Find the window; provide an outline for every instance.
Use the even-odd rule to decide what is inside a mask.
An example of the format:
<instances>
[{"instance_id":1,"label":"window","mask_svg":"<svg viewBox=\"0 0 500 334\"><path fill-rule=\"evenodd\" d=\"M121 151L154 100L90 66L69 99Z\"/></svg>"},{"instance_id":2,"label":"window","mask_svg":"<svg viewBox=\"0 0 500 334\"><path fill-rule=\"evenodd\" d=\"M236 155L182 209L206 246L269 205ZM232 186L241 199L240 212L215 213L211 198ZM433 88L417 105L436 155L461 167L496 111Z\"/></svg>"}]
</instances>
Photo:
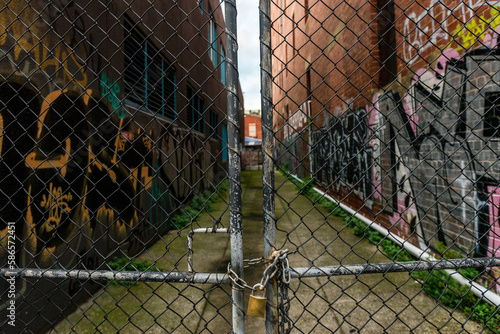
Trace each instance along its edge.
<instances>
[{"instance_id":1,"label":"window","mask_svg":"<svg viewBox=\"0 0 500 334\"><path fill-rule=\"evenodd\" d=\"M250 123L249 126L249 137L251 137L255 138L256 136L256 123Z\"/></svg>"},{"instance_id":2,"label":"window","mask_svg":"<svg viewBox=\"0 0 500 334\"><path fill-rule=\"evenodd\" d=\"M211 137L215 139L218 139L218 132L219 116L214 111L210 110L210 129Z\"/></svg>"},{"instance_id":3,"label":"window","mask_svg":"<svg viewBox=\"0 0 500 334\"><path fill-rule=\"evenodd\" d=\"M164 59L156 48L144 38L136 28L129 22L125 20L125 31L124 50L125 58L124 62L125 66L125 71L124 76L126 101L131 104L137 107L146 109L153 114L175 119L176 115L176 73L175 68Z\"/></svg>"},{"instance_id":4,"label":"window","mask_svg":"<svg viewBox=\"0 0 500 334\"><path fill-rule=\"evenodd\" d=\"M485 95L484 118L483 119L483 137L500 137L500 92L486 92Z\"/></svg>"},{"instance_id":5,"label":"window","mask_svg":"<svg viewBox=\"0 0 500 334\"><path fill-rule=\"evenodd\" d=\"M193 89L188 86L187 91L187 96L189 101L187 122L189 127L196 131L203 133L205 132L204 115L204 101L198 95L194 93Z\"/></svg>"},{"instance_id":6,"label":"window","mask_svg":"<svg viewBox=\"0 0 500 334\"><path fill-rule=\"evenodd\" d=\"M225 51L222 45L222 44L220 45L221 55L220 59L221 65L220 64L221 72L221 81L224 86L226 85L226 66L225 55Z\"/></svg>"},{"instance_id":7,"label":"window","mask_svg":"<svg viewBox=\"0 0 500 334\"><path fill-rule=\"evenodd\" d=\"M214 66L217 66L217 30L215 21L213 17L214 16L211 16L209 26L209 42L210 52L209 54Z\"/></svg>"}]
</instances>

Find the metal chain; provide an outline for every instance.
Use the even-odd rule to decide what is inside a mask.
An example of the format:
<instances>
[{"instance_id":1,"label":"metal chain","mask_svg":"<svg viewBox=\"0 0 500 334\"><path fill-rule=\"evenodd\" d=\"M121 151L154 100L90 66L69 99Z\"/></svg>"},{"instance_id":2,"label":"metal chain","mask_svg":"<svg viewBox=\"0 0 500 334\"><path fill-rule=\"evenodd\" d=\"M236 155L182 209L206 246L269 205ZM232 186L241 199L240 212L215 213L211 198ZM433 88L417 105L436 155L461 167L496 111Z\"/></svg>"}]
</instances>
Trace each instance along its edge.
<instances>
[{"instance_id":1,"label":"metal chain","mask_svg":"<svg viewBox=\"0 0 500 334\"><path fill-rule=\"evenodd\" d=\"M265 261L264 257L259 257L261 258L249 259L244 259L243 262L247 264L243 266L245 267L243 268L247 268L253 265L260 264L260 263L264 263Z\"/></svg>"},{"instance_id":2,"label":"metal chain","mask_svg":"<svg viewBox=\"0 0 500 334\"><path fill-rule=\"evenodd\" d=\"M282 281L278 283L278 299L279 297L278 305L279 315L278 313L279 323L279 333L290 333L292 328L292 322L289 316L290 304L290 299L288 295L289 283L284 283L286 282Z\"/></svg>"},{"instance_id":3,"label":"metal chain","mask_svg":"<svg viewBox=\"0 0 500 334\"><path fill-rule=\"evenodd\" d=\"M275 251L271 254L271 258L272 259L268 260L273 262L264 270L262 280L261 278L260 285L262 286L266 286L270 279L274 278L279 271L280 273L278 276L283 276L283 281L289 283L290 279L290 271L288 265L289 265L287 256L289 251L288 248L284 250ZM286 266L289 269L285 270Z\"/></svg>"},{"instance_id":4,"label":"metal chain","mask_svg":"<svg viewBox=\"0 0 500 334\"><path fill-rule=\"evenodd\" d=\"M280 264L278 280L278 311L279 309L278 318L282 320L279 321L279 325L280 333L290 333L292 328L292 322L289 316L290 303L290 299L288 295L289 284L291 280L291 272L289 264L288 255L289 252L288 249L280 251L277 255L273 264L278 262Z\"/></svg>"},{"instance_id":5,"label":"metal chain","mask_svg":"<svg viewBox=\"0 0 500 334\"><path fill-rule=\"evenodd\" d=\"M244 264L245 262L244 269L254 265L266 262L266 261L272 263L263 271L263 276L260 282L254 285L254 287L250 286L244 279L240 278L232 268L231 263L228 263L227 270L227 274L229 278L237 288L242 289L246 288L255 291L255 287L258 286L265 287L270 279L274 278L277 274L283 283L289 285L291 278L291 273L289 265L288 256L289 249L274 251L270 259L266 259L263 257L243 260Z\"/></svg>"},{"instance_id":6,"label":"metal chain","mask_svg":"<svg viewBox=\"0 0 500 334\"><path fill-rule=\"evenodd\" d=\"M249 289L253 291L255 290L254 287L250 286L244 279L240 278L236 272L232 269L231 263L228 263L227 270L227 274L232 283L233 290L235 287L240 290L244 290L245 288Z\"/></svg>"}]
</instances>

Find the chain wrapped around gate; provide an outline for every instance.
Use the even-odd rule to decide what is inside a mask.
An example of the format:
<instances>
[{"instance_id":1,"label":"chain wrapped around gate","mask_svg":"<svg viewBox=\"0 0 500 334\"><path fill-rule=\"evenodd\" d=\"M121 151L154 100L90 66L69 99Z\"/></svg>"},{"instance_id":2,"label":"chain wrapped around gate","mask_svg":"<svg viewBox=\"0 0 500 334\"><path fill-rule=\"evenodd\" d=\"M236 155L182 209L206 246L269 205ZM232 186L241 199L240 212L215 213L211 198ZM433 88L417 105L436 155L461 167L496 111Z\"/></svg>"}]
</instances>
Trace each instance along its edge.
<instances>
[{"instance_id":1,"label":"chain wrapped around gate","mask_svg":"<svg viewBox=\"0 0 500 334\"><path fill-rule=\"evenodd\" d=\"M291 271L288 258L289 250L277 250L273 251L269 259L259 258L248 260L244 260L248 267L258 264L266 263L266 267L263 272L260 282L252 286L238 276L228 262L227 271L228 276L232 283L233 289L248 289L252 291L248 304L247 314L251 316L264 318L266 315L267 298L254 295L257 292L265 292L266 287L271 280L276 280L280 289L280 303L278 307L281 316L288 320L289 301L287 295L287 289L291 279ZM286 320L287 324L290 321Z\"/></svg>"}]
</instances>

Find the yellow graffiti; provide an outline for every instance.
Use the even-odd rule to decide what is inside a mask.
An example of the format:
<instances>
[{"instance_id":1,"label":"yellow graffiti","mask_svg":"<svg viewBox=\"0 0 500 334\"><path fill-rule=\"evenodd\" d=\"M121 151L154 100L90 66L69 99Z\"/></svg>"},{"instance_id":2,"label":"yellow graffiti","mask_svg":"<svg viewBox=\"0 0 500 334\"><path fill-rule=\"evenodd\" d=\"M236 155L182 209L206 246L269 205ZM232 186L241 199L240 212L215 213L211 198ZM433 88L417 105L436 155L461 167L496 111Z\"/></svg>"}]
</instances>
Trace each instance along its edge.
<instances>
[{"instance_id":1,"label":"yellow graffiti","mask_svg":"<svg viewBox=\"0 0 500 334\"><path fill-rule=\"evenodd\" d=\"M136 169L133 170L129 177L131 179L132 183L132 187L134 191L137 191L137 189L138 175L139 171L137 167Z\"/></svg>"},{"instance_id":2,"label":"yellow graffiti","mask_svg":"<svg viewBox=\"0 0 500 334\"><path fill-rule=\"evenodd\" d=\"M31 254L35 254L36 252L36 247L38 239L36 236L35 225L32 212L31 205L31 184L28 189L27 204L27 208L26 219L29 228L28 235L29 242L26 243L26 247Z\"/></svg>"},{"instance_id":3,"label":"yellow graffiti","mask_svg":"<svg viewBox=\"0 0 500 334\"><path fill-rule=\"evenodd\" d=\"M68 162L70 158L71 144L71 139L67 138L65 141L65 149L63 154L57 159L36 159L36 152L32 152L27 155L25 161L26 165L34 169L49 169L56 168L60 169L62 177L66 176ZM67 93L67 89L63 90L59 90L49 93L44 99L41 108L37 125L37 133L36 137L38 141L42 136L42 132L45 126L44 123L51 106L56 100L60 96ZM86 106L88 106L92 92L89 88L83 96L83 100ZM1 153L1 138L2 133L0 131L0 155ZM0 127L3 128L3 121Z\"/></svg>"},{"instance_id":4,"label":"yellow graffiti","mask_svg":"<svg viewBox=\"0 0 500 334\"><path fill-rule=\"evenodd\" d=\"M41 227L42 232L54 230L61 222L64 213L70 212L71 208L69 202L73 199L73 195L69 192L63 195L62 187L54 187L52 183L50 183L49 188L49 194L44 194L41 201L40 206L47 211L48 216L45 223Z\"/></svg>"},{"instance_id":5,"label":"yellow graffiti","mask_svg":"<svg viewBox=\"0 0 500 334\"><path fill-rule=\"evenodd\" d=\"M51 37L46 32L48 28L46 23L40 18L40 14L33 9L32 6L26 6L25 1L20 1L11 3L0 11L0 24L6 29L0 35L0 46L5 46L6 49L11 50L15 61L21 61L26 53L30 55L34 62L35 66L39 66L41 70L47 72L49 67L53 67L54 73L62 73L63 83L67 84L74 81L84 88L87 84L88 80L85 68L85 62L63 43L60 43L60 38L56 38L56 44L52 46L50 44ZM70 70L70 68L77 69L73 74ZM8 44L13 42L13 46Z\"/></svg>"},{"instance_id":6,"label":"yellow graffiti","mask_svg":"<svg viewBox=\"0 0 500 334\"><path fill-rule=\"evenodd\" d=\"M150 138L149 138L145 136L142 138L143 144L148 151L152 150L153 144Z\"/></svg>"},{"instance_id":7,"label":"yellow graffiti","mask_svg":"<svg viewBox=\"0 0 500 334\"><path fill-rule=\"evenodd\" d=\"M89 163L87 169L87 170L90 174L92 171L91 167L96 167L99 171L103 171L105 170L108 174L113 183L116 183L117 179L116 174L112 169L108 167L104 164L94 155L89 146Z\"/></svg>"},{"instance_id":8,"label":"yellow graffiti","mask_svg":"<svg viewBox=\"0 0 500 334\"><path fill-rule=\"evenodd\" d=\"M453 33L454 41L458 43L457 49L465 49L469 48L475 44L478 40L482 41L488 33L493 33L500 23L500 11L496 8L491 8L490 13L490 18L486 18L485 16L476 17L468 21L464 26L458 23Z\"/></svg>"},{"instance_id":9,"label":"yellow graffiti","mask_svg":"<svg viewBox=\"0 0 500 334\"><path fill-rule=\"evenodd\" d=\"M120 135L122 129L124 118L121 118L119 124L119 129L117 133L114 145L115 145L115 149L113 157L111 161L114 165L117 161L118 152L123 152L125 149L126 140Z\"/></svg>"},{"instance_id":10,"label":"yellow graffiti","mask_svg":"<svg viewBox=\"0 0 500 334\"><path fill-rule=\"evenodd\" d=\"M82 210L81 214L81 218L84 223L90 222L91 219L89 210L88 209L86 204L86 200L88 195L88 186L86 185L85 187L84 194L81 205Z\"/></svg>"},{"instance_id":11,"label":"yellow graffiti","mask_svg":"<svg viewBox=\"0 0 500 334\"><path fill-rule=\"evenodd\" d=\"M83 97L84 102L85 106L88 106L92 95L93 91L92 89L87 89Z\"/></svg>"},{"instance_id":12,"label":"yellow graffiti","mask_svg":"<svg viewBox=\"0 0 500 334\"><path fill-rule=\"evenodd\" d=\"M110 222L108 229L108 233L114 240L118 240L121 238L126 238L131 227L133 227L133 220L129 226L118 218L115 220L115 210L106 206L102 206L96 213L98 220L102 222Z\"/></svg>"},{"instance_id":13,"label":"yellow graffiti","mask_svg":"<svg viewBox=\"0 0 500 334\"><path fill-rule=\"evenodd\" d=\"M7 30L0 35L0 45L5 45L10 36L15 42L13 49L15 60L17 61L22 52L29 52L36 45L40 45L40 39L36 34L31 31L34 22L36 22L39 17L39 15L32 6L27 6L24 1L20 1L12 3L8 6L4 5L3 9L0 12L0 22Z\"/></svg>"},{"instance_id":14,"label":"yellow graffiti","mask_svg":"<svg viewBox=\"0 0 500 334\"><path fill-rule=\"evenodd\" d=\"M61 155L60 159L36 159L36 153L32 152L27 155L25 161L26 165L34 169L49 169L58 168L60 171L62 177L65 177L67 170L67 166L69 159L69 153L71 149L71 141L68 137L65 142L65 153Z\"/></svg>"},{"instance_id":15,"label":"yellow graffiti","mask_svg":"<svg viewBox=\"0 0 500 334\"><path fill-rule=\"evenodd\" d=\"M67 90L59 90L49 93L43 100L37 125L37 139L41 138L42 131L44 127L44 122L48 112L51 106L60 95L67 93Z\"/></svg>"},{"instance_id":16,"label":"yellow graffiti","mask_svg":"<svg viewBox=\"0 0 500 334\"><path fill-rule=\"evenodd\" d=\"M151 188L152 184L152 177L149 172L150 172L150 168L146 166L142 166L141 169L141 179L143 183L145 190L147 190Z\"/></svg>"}]
</instances>

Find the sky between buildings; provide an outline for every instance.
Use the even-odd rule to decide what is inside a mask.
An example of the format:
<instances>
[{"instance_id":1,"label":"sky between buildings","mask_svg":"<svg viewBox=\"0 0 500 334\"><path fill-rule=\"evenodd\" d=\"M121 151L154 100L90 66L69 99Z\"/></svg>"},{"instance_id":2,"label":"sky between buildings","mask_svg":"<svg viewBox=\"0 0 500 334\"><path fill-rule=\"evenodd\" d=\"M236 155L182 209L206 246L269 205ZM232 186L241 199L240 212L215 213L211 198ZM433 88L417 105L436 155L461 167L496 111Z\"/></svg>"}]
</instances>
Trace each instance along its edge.
<instances>
[{"instance_id":1,"label":"sky between buildings","mask_svg":"<svg viewBox=\"0 0 500 334\"><path fill-rule=\"evenodd\" d=\"M237 29L239 49L238 58L240 81L244 97L244 103L245 109L261 109L260 92L260 55L259 32L259 0L236 0L238 14L237 21Z\"/></svg>"}]
</instances>

